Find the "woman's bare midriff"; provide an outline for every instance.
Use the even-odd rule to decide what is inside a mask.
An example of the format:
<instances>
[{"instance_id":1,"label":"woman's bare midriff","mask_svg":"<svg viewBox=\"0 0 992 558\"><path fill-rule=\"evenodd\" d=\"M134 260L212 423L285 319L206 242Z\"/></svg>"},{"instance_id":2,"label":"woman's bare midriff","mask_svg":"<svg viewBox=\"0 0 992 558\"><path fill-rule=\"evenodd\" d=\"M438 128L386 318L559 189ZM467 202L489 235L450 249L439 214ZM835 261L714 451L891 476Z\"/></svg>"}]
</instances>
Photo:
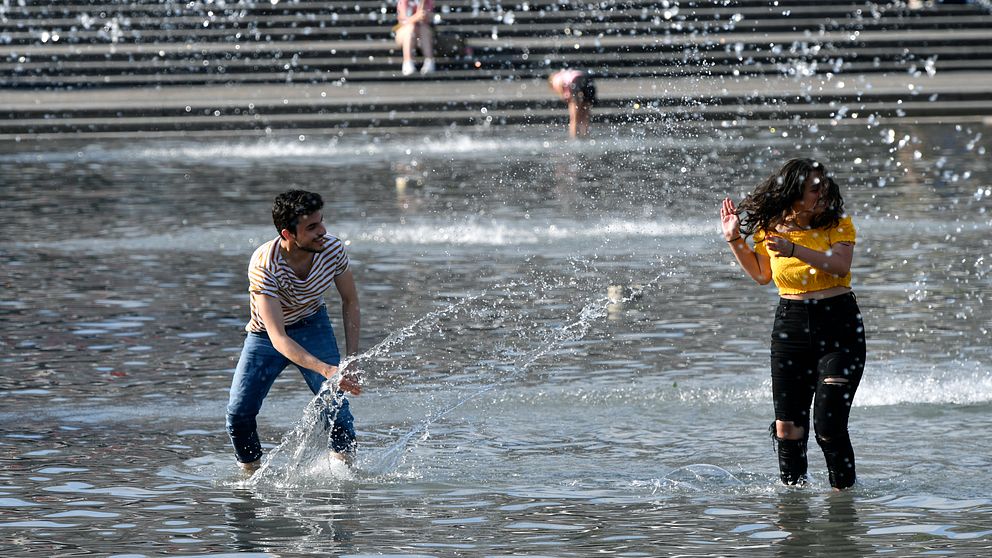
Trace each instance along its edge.
<instances>
[{"instance_id":1,"label":"woman's bare midriff","mask_svg":"<svg viewBox=\"0 0 992 558\"><path fill-rule=\"evenodd\" d=\"M845 294L852 291L851 287L840 286L827 289L796 294L781 294L780 297L791 300L819 300Z\"/></svg>"}]
</instances>

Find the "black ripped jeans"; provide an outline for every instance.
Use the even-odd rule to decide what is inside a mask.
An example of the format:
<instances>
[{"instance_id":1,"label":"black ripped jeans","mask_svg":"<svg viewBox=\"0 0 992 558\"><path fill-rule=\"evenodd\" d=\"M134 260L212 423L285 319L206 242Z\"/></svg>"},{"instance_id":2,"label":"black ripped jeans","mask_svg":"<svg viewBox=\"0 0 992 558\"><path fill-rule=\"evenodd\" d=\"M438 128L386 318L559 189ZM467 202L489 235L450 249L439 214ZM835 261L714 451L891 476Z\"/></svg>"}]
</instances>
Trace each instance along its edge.
<instances>
[{"instance_id":1,"label":"black ripped jeans","mask_svg":"<svg viewBox=\"0 0 992 558\"><path fill-rule=\"evenodd\" d=\"M781 299L776 310L771 342L771 372L776 420L790 422L805 429L806 437L802 440L787 440L776 438L781 478L786 485L804 482L807 470L806 448L809 432L811 403L813 410L813 426L817 441L824 453L831 485L836 488L846 488L854 484L856 478L854 453L848 432L848 423L852 402L864 371L866 355L865 330L855 294L845 294L821 300L797 300Z\"/></svg>"}]
</instances>

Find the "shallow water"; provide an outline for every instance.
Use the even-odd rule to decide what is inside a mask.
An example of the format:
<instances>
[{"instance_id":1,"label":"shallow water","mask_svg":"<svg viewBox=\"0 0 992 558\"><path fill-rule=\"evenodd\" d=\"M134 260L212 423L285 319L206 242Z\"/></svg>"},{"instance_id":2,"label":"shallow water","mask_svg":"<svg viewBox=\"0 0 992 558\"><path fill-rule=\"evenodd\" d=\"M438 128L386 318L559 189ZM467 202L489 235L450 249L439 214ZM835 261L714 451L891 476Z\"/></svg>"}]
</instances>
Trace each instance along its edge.
<instances>
[{"instance_id":1,"label":"shallow water","mask_svg":"<svg viewBox=\"0 0 992 558\"><path fill-rule=\"evenodd\" d=\"M680 129L596 135L595 141L570 145L548 135L518 132L257 141L8 144L0 155L4 276L0 391L0 555L429 555L741 555L989 554L992 546L992 361L988 349L992 296L992 172L988 129L972 125L841 127ZM718 235L717 203L726 193L739 197L782 159L801 153L822 159L837 173L860 234L853 277L868 330L869 364L851 416L860 483L845 494L831 494L819 450L811 448L812 486L796 490L778 486L775 457L765 430L772 417L766 346L775 292L745 281ZM272 196L291 185L321 191L330 202L325 212L329 230L347 241L362 298L365 393L351 400L362 445L355 470L337 469L321 455L305 415L312 398L292 368L278 380L260 416L260 431L273 461L250 482L238 477L224 429L224 406L247 315L245 265L253 247L275 235L267 219ZM625 300L611 305L607 286L622 286Z\"/></svg>"}]
</instances>

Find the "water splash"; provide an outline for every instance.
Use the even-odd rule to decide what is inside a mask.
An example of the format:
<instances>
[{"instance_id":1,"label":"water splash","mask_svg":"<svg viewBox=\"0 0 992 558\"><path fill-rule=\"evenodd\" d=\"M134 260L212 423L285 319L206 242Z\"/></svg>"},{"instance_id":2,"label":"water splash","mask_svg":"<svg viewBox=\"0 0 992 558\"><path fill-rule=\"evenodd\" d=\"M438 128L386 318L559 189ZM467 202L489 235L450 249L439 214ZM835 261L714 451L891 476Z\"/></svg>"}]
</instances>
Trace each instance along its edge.
<instances>
[{"instance_id":1,"label":"water splash","mask_svg":"<svg viewBox=\"0 0 992 558\"><path fill-rule=\"evenodd\" d=\"M451 134L441 137L411 135L397 137L390 140L379 138L357 142L346 139L318 139L302 141L295 139L262 139L255 141L208 141L193 145L165 140L148 142L139 147L111 142L89 144L82 148L54 148L41 151L0 153L0 162L40 163L77 162L121 162L166 163L175 161L225 167L277 160L285 162L297 160L304 163L331 166L350 166L360 162L396 161L414 157L454 160L465 159L477 160L481 154L488 154L509 160L523 155L568 153L600 156L604 154L652 151L681 151L687 149L720 146L720 135L730 133L716 129L711 135L670 137L666 136L609 137L583 142L570 142L553 133L544 138L528 139L490 135ZM760 148L793 146L792 138L734 136L733 141L739 145Z\"/></svg>"},{"instance_id":2,"label":"water splash","mask_svg":"<svg viewBox=\"0 0 992 558\"><path fill-rule=\"evenodd\" d=\"M333 474L341 470L324 448L326 444L322 415L327 408L337 408L339 395L333 382L325 382L324 387L308 404L301 419L296 426L264 460L258 471L241 485L247 487L256 486L264 479L274 478L276 484L296 484L307 476L321 478L329 472L338 479L349 480L346 474ZM342 360L340 367L345 368L353 362L374 358L385 354L392 348L424 329L431 328L443 318L458 311L481 295L473 295L455 301L442 308L430 312L406 326L394 332L364 353ZM298 471L303 471L304 475L299 475Z\"/></svg>"},{"instance_id":3,"label":"water splash","mask_svg":"<svg viewBox=\"0 0 992 558\"><path fill-rule=\"evenodd\" d=\"M529 353L520 358L509 371L500 370L500 379L485 385L458 400L454 403L431 414L387 448L378 456L370 460L371 464L368 468L371 473L378 476L388 474L396 470L402 463L402 459L410 447L410 443L414 438L426 434L431 426L467 403L507 383L519 378L540 358L564 342L578 340L585 336L591 326L592 321L605 316L606 303L598 301L587 305L581 310L577 319L555 331L550 337Z\"/></svg>"},{"instance_id":4,"label":"water splash","mask_svg":"<svg viewBox=\"0 0 992 558\"><path fill-rule=\"evenodd\" d=\"M744 482L722 467L709 464L691 464L673 469L659 480L671 487L698 491L707 486L711 486L715 484L724 485L743 486Z\"/></svg>"},{"instance_id":5,"label":"water splash","mask_svg":"<svg viewBox=\"0 0 992 558\"><path fill-rule=\"evenodd\" d=\"M468 218L460 220L409 219L406 224L355 222L344 221L337 223L336 236L347 242L401 246L442 244L452 246L511 246L553 244L577 240L584 241L602 238L619 239L690 237L699 236L701 232L710 233L709 221L684 219L661 222L645 219L603 219L597 222L570 221L538 226L526 219L490 219ZM46 248L69 252L81 251L98 254L118 253L122 251L151 252L204 251L221 249L249 251L271 238L271 227L254 227L209 228L189 227L174 232L126 238L93 237L68 239L56 245L45 244ZM16 243L16 247L39 248L41 243Z\"/></svg>"},{"instance_id":6,"label":"water splash","mask_svg":"<svg viewBox=\"0 0 992 558\"><path fill-rule=\"evenodd\" d=\"M959 405L973 405L989 403L992 399L992 367L987 363L957 359L928 369L900 360L883 362L866 373L855 400L855 406L875 407L912 404L921 405L929 404L938 405L954 404Z\"/></svg>"},{"instance_id":7,"label":"water splash","mask_svg":"<svg viewBox=\"0 0 992 558\"><path fill-rule=\"evenodd\" d=\"M717 240L710 216L682 215L664 219L632 218L605 216L598 219L580 220L557 219L555 223L539 225L525 218L479 218L474 216L457 219L410 218L403 224L343 220L337 223L336 235L346 242L392 246L430 245L461 246L518 246L551 245L579 241L586 252L597 249L598 245L588 241L597 239L653 241L660 238L704 238ZM14 242L13 247L20 249L37 249L104 254L127 252L206 252L218 249L249 251L271 238L271 226L212 228L190 226L174 232L122 238L118 237L69 238L56 243ZM865 218L859 224L859 231L876 239L902 238L908 233L924 231L928 234L978 234L988 230L989 219L960 219L950 222L920 216L909 219ZM987 187L974 194L980 201L989 195Z\"/></svg>"},{"instance_id":8,"label":"water splash","mask_svg":"<svg viewBox=\"0 0 992 558\"><path fill-rule=\"evenodd\" d=\"M676 467L661 477L645 481L631 481L631 486L636 489L649 489L652 495L718 492L765 491L775 482L766 478L747 473L737 475L720 466L702 463Z\"/></svg>"},{"instance_id":9,"label":"water splash","mask_svg":"<svg viewBox=\"0 0 992 558\"><path fill-rule=\"evenodd\" d=\"M538 345L518 358L508 370L503 368L497 371L479 362L480 368L495 371L499 379L486 384L446 406L431 413L387 447L364 458L358 466L363 475L379 477L394 473L402 464L416 437L425 435L430 427L467 403L508 383L518 379L541 358L566 342L581 340L592 327L593 323L606 317L610 306L635 300L668 273L662 273L642 286L632 289L621 299L603 297L585 305L571 322L551 330ZM331 388L321 391L306 408L303 416L291 433L270 453L254 476L243 483L247 488L265 482L272 482L280 486L291 486L326 478L325 473L329 470L327 452L321 449L325 446L322 413L325 408L337 404L337 395ZM477 295L459 300L443 309L431 313L393 334L354 360L383 355L394 346L481 296ZM307 475L307 471L318 471L317 475ZM337 475L338 480L349 480Z\"/></svg>"}]
</instances>

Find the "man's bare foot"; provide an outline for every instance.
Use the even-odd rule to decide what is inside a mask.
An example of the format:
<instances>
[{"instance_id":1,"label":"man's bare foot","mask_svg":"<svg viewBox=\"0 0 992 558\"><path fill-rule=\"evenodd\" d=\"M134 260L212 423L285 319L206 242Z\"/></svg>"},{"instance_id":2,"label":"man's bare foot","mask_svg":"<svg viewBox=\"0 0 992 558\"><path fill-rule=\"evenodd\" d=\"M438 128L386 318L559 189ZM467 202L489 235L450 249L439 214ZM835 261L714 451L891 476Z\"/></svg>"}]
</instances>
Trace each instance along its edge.
<instances>
[{"instance_id":1,"label":"man's bare foot","mask_svg":"<svg viewBox=\"0 0 992 558\"><path fill-rule=\"evenodd\" d=\"M250 476L256 472L260 466L261 458L252 462L245 463L239 462L238 464L242 472L248 476Z\"/></svg>"},{"instance_id":2,"label":"man's bare foot","mask_svg":"<svg viewBox=\"0 0 992 558\"><path fill-rule=\"evenodd\" d=\"M351 453L344 453L332 451L329 451L328 455L331 460L340 461L344 463L351 467L354 455Z\"/></svg>"}]
</instances>

